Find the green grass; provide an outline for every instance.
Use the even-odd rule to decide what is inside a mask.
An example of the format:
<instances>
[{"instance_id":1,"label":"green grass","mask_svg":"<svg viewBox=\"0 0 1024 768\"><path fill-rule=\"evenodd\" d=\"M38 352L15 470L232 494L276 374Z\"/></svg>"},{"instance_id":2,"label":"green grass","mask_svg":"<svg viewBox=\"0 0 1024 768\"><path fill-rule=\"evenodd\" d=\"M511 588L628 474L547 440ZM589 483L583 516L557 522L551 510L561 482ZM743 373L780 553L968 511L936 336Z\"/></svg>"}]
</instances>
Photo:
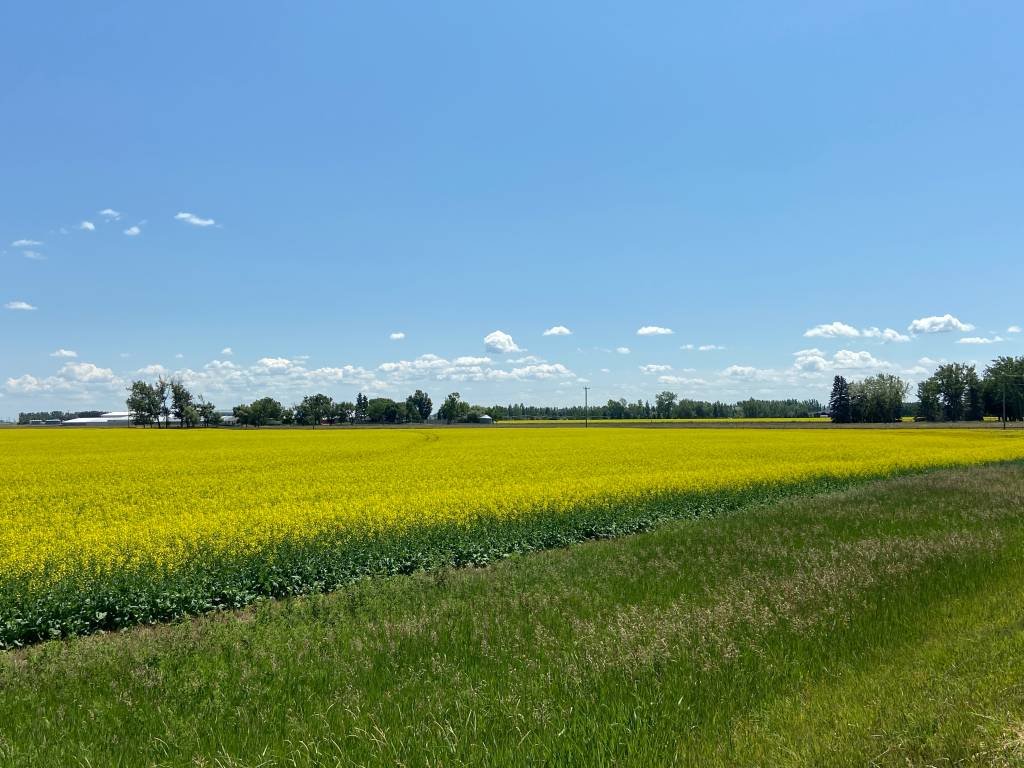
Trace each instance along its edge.
<instances>
[{"instance_id":1,"label":"green grass","mask_svg":"<svg viewBox=\"0 0 1024 768\"><path fill-rule=\"evenodd\" d=\"M521 556L484 568L365 580L332 594L265 602L250 611L41 645L0 655L0 766L206 765L211 766L412 765L1024 765L1024 468L1018 463L893 478L826 495L800 497L713 517L668 523L648 533Z\"/></svg>"}]
</instances>

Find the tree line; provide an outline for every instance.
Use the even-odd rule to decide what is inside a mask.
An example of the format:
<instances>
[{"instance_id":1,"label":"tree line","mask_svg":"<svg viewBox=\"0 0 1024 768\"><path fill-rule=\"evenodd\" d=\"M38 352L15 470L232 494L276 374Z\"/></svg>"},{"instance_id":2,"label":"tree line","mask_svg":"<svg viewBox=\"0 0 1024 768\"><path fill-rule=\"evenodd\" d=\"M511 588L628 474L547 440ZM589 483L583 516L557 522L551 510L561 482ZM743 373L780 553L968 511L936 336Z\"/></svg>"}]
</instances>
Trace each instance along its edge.
<instances>
[{"instance_id":1,"label":"tree line","mask_svg":"<svg viewBox=\"0 0 1024 768\"><path fill-rule=\"evenodd\" d=\"M586 417L594 420L613 419L643 419L778 418L799 418L816 416L824 410L822 404L815 399L803 400L792 399L776 400L750 399L731 404L718 401L712 402L682 398L670 391L664 391L656 395L654 403L643 400L628 402L624 399L610 399L604 404L594 404L585 411L583 405L558 407L544 406L529 406L522 404L495 405L484 409L484 413L497 420L581 419Z\"/></svg>"},{"instance_id":2,"label":"tree line","mask_svg":"<svg viewBox=\"0 0 1024 768\"><path fill-rule=\"evenodd\" d=\"M842 376L835 376L829 403L829 411L832 421L837 423L886 422L900 421L903 415L912 415L917 420L938 422L979 421L987 417L1017 421L1024 419L1024 357L1001 356L992 361L979 376L974 364L952 362L940 365L932 375L917 385L917 403L908 408L905 399L911 387L895 375L881 374L856 382L849 382Z\"/></svg>"}]
</instances>

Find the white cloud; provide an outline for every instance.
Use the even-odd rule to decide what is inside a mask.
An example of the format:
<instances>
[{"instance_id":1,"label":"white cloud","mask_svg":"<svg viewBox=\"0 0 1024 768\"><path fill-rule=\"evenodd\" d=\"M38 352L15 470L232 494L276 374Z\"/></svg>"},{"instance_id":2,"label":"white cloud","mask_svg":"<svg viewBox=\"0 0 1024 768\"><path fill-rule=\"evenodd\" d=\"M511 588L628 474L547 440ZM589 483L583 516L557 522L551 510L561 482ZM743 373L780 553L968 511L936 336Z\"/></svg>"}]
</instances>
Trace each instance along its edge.
<instances>
[{"instance_id":1,"label":"white cloud","mask_svg":"<svg viewBox=\"0 0 1024 768\"><path fill-rule=\"evenodd\" d=\"M389 339L394 340L402 340L406 338L406 333L398 331L397 332L393 332L389 334Z\"/></svg>"},{"instance_id":2,"label":"white cloud","mask_svg":"<svg viewBox=\"0 0 1024 768\"><path fill-rule=\"evenodd\" d=\"M484 344L488 351L499 353L501 354L522 351L517 345L510 335L500 330L496 330L484 337Z\"/></svg>"},{"instance_id":3,"label":"white cloud","mask_svg":"<svg viewBox=\"0 0 1024 768\"><path fill-rule=\"evenodd\" d=\"M696 345L695 345L691 343L688 343L681 346L680 349L688 351L696 349Z\"/></svg>"},{"instance_id":4,"label":"white cloud","mask_svg":"<svg viewBox=\"0 0 1024 768\"><path fill-rule=\"evenodd\" d=\"M283 357L264 357L257 360L257 366L270 371L286 371L294 366L291 360Z\"/></svg>"},{"instance_id":5,"label":"white cloud","mask_svg":"<svg viewBox=\"0 0 1024 768\"><path fill-rule=\"evenodd\" d=\"M18 311L33 311L38 308L24 301L17 300L8 302L4 305L6 309Z\"/></svg>"},{"instance_id":6,"label":"white cloud","mask_svg":"<svg viewBox=\"0 0 1024 768\"><path fill-rule=\"evenodd\" d=\"M202 218L194 214L186 212L180 212L175 215L175 220L182 221L191 225L201 227L207 227L215 225L217 223L211 218Z\"/></svg>"},{"instance_id":7,"label":"white cloud","mask_svg":"<svg viewBox=\"0 0 1024 768\"><path fill-rule=\"evenodd\" d=\"M85 220L80 223L78 227L80 230L89 231L95 231L95 225L92 221Z\"/></svg>"},{"instance_id":8,"label":"white cloud","mask_svg":"<svg viewBox=\"0 0 1024 768\"><path fill-rule=\"evenodd\" d=\"M572 335L572 331L566 327L561 325L557 325L547 329L543 332L543 336L565 336Z\"/></svg>"},{"instance_id":9,"label":"white cloud","mask_svg":"<svg viewBox=\"0 0 1024 768\"><path fill-rule=\"evenodd\" d=\"M891 368L893 364L876 358L866 351L853 351L844 349L837 352L833 357L833 362L835 367L840 369L885 368Z\"/></svg>"},{"instance_id":10,"label":"white cloud","mask_svg":"<svg viewBox=\"0 0 1024 768\"><path fill-rule=\"evenodd\" d=\"M606 373L604 374L610 373L610 369L608 368L603 368L599 369L601 373Z\"/></svg>"},{"instance_id":11,"label":"white cloud","mask_svg":"<svg viewBox=\"0 0 1024 768\"><path fill-rule=\"evenodd\" d=\"M876 327L870 327L862 331L863 335L868 338L876 338L886 342L902 343L911 341L911 337L890 328L886 328L882 330Z\"/></svg>"},{"instance_id":12,"label":"white cloud","mask_svg":"<svg viewBox=\"0 0 1024 768\"><path fill-rule=\"evenodd\" d=\"M911 333L935 333L956 331L963 332L968 332L974 330L975 326L971 324L962 322L957 318L950 314L946 314L941 316L932 316L916 319L912 321L908 328Z\"/></svg>"},{"instance_id":13,"label":"white cloud","mask_svg":"<svg viewBox=\"0 0 1024 768\"><path fill-rule=\"evenodd\" d=\"M869 351L854 351L846 349L840 350L830 357L820 349L812 348L798 351L794 353L794 370L803 373L815 373L836 370L863 369L889 369L893 367L892 363L875 358Z\"/></svg>"},{"instance_id":14,"label":"white cloud","mask_svg":"<svg viewBox=\"0 0 1024 768\"><path fill-rule=\"evenodd\" d=\"M963 337L955 343L969 345L984 345L1002 342L1004 339L997 335L993 337Z\"/></svg>"},{"instance_id":15,"label":"white cloud","mask_svg":"<svg viewBox=\"0 0 1024 768\"><path fill-rule=\"evenodd\" d=\"M1006 332L1012 334L1018 334L1022 332L1022 328L1017 325L1012 325L1008 327Z\"/></svg>"},{"instance_id":16,"label":"white cloud","mask_svg":"<svg viewBox=\"0 0 1024 768\"><path fill-rule=\"evenodd\" d=\"M627 355L631 353L630 347L620 346L615 349L615 352L619 354Z\"/></svg>"},{"instance_id":17,"label":"white cloud","mask_svg":"<svg viewBox=\"0 0 1024 768\"><path fill-rule=\"evenodd\" d=\"M137 236L141 234L141 229L138 225L134 225L124 230L124 234L128 236L133 237Z\"/></svg>"},{"instance_id":18,"label":"white cloud","mask_svg":"<svg viewBox=\"0 0 1024 768\"><path fill-rule=\"evenodd\" d=\"M718 351L727 349L723 346L712 344L706 344L700 345L697 349L702 352L711 351Z\"/></svg>"},{"instance_id":19,"label":"white cloud","mask_svg":"<svg viewBox=\"0 0 1024 768\"><path fill-rule=\"evenodd\" d=\"M492 363L492 359L485 356L459 356L452 363L457 366L475 366L488 365Z\"/></svg>"},{"instance_id":20,"label":"white cloud","mask_svg":"<svg viewBox=\"0 0 1024 768\"><path fill-rule=\"evenodd\" d=\"M61 348L49 354L51 357L62 358L78 358L77 352Z\"/></svg>"},{"instance_id":21,"label":"white cloud","mask_svg":"<svg viewBox=\"0 0 1024 768\"><path fill-rule=\"evenodd\" d=\"M103 217L109 221L114 221L119 220L121 216L120 212L117 211L110 208L107 208L99 211L99 215Z\"/></svg>"},{"instance_id":22,"label":"white cloud","mask_svg":"<svg viewBox=\"0 0 1024 768\"><path fill-rule=\"evenodd\" d=\"M43 242L31 239L18 239L11 243L12 247L18 248L29 247L33 247L43 245Z\"/></svg>"},{"instance_id":23,"label":"white cloud","mask_svg":"<svg viewBox=\"0 0 1024 768\"><path fill-rule=\"evenodd\" d=\"M160 364L150 364L137 370L136 373L146 376L166 376L169 372L167 368Z\"/></svg>"},{"instance_id":24,"label":"white cloud","mask_svg":"<svg viewBox=\"0 0 1024 768\"><path fill-rule=\"evenodd\" d=\"M749 379L764 379L773 377L774 372L769 369L759 369L751 366L731 365L723 370L723 375L730 378Z\"/></svg>"},{"instance_id":25,"label":"white cloud","mask_svg":"<svg viewBox=\"0 0 1024 768\"><path fill-rule=\"evenodd\" d=\"M810 338L818 337L825 338L835 338L840 337L851 338L860 336L860 331L854 327L839 321L834 321L833 323L821 324L805 331L804 336Z\"/></svg>"},{"instance_id":26,"label":"white cloud","mask_svg":"<svg viewBox=\"0 0 1024 768\"><path fill-rule=\"evenodd\" d=\"M708 384L709 382L701 378L695 378L672 375L664 375L658 377L659 383L671 385L703 386Z\"/></svg>"},{"instance_id":27,"label":"white cloud","mask_svg":"<svg viewBox=\"0 0 1024 768\"><path fill-rule=\"evenodd\" d=\"M672 366L667 364L648 364L639 366L640 371L645 374L658 373L672 370Z\"/></svg>"},{"instance_id":28,"label":"white cloud","mask_svg":"<svg viewBox=\"0 0 1024 768\"><path fill-rule=\"evenodd\" d=\"M111 382L117 378L110 368L101 368L92 363L83 362L81 363L67 363L60 369L59 374L64 377L70 380L83 383L104 382Z\"/></svg>"},{"instance_id":29,"label":"white cloud","mask_svg":"<svg viewBox=\"0 0 1024 768\"><path fill-rule=\"evenodd\" d=\"M233 351L231 347L226 347L221 350L221 354L226 356L230 356L233 355Z\"/></svg>"},{"instance_id":30,"label":"white cloud","mask_svg":"<svg viewBox=\"0 0 1024 768\"><path fill-rule=\"evenodd\" d=\"M39 252L31 250L24 250L23 253L24 258L31 260L40 261L46 260L46 256Z\"/></svg>"},{"instance_id":31,"label":"white cloud","mask_svg":"<svg viewBox=\"0 0 1024 768\"><path fill-rule=\"evenodd\" d=\"M175 356L176 359L182 359L184 358L184 354L182 353L176 353Z\"/></svg>"},{"instance_id":32,"label":"white cloud","mask_svg":"<svg viewBox=\"0 0 1024 768\"><path fill-rule=\"evenodd\" d=\"M675 332L670 328L658 326L643 326L636 331L636 335L642 336L657 335L671 335Z\"/></svg>"}]
</instances>

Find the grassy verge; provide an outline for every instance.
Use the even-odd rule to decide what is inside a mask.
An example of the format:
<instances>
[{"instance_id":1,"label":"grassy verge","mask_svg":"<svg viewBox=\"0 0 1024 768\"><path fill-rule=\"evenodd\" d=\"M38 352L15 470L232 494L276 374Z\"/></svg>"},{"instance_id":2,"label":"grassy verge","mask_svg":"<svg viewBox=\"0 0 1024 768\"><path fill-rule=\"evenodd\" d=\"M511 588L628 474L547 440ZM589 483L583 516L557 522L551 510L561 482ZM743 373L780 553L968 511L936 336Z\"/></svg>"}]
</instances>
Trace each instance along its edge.
<instances>
[{"instance_id":1,"label":"grassy verge","mask_svg":"<svg viewBox=\"0 0 1024 768\"><path fill-rule=\"evenodd\" d=\"M516 557L484 569L450 570L358 582L331 594L264 603L243 613L40 645L0 656L0 765L207 765L211 766L584 764L591 765L1024 765L1024 524L1024 472L1014 464L937 472L748 508L716 518L677 521L640 535Z\"/></svg>"}]
</instances>

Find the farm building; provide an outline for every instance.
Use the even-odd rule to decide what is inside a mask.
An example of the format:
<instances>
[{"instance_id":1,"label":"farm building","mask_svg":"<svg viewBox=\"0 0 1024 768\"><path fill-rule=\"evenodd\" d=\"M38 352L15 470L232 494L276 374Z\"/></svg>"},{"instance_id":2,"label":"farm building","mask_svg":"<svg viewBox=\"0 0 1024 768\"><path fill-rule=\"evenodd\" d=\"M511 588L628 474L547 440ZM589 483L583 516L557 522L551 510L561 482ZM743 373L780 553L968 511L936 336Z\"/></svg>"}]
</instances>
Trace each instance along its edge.
<instances>
[{"instance_id":1,"label":"farm building","mask_svg":"<svg viewBox=\"0 0 1024 768\"><path fill-rule=\"evenodd\" d=\"M97 417L83 417L72 419L62 422L62 426L88 426L92 427L103 426L113 427L118 426L130 426L132 414L128 411L117 411L104 413Z\"/></svg>"}]
</instances>

